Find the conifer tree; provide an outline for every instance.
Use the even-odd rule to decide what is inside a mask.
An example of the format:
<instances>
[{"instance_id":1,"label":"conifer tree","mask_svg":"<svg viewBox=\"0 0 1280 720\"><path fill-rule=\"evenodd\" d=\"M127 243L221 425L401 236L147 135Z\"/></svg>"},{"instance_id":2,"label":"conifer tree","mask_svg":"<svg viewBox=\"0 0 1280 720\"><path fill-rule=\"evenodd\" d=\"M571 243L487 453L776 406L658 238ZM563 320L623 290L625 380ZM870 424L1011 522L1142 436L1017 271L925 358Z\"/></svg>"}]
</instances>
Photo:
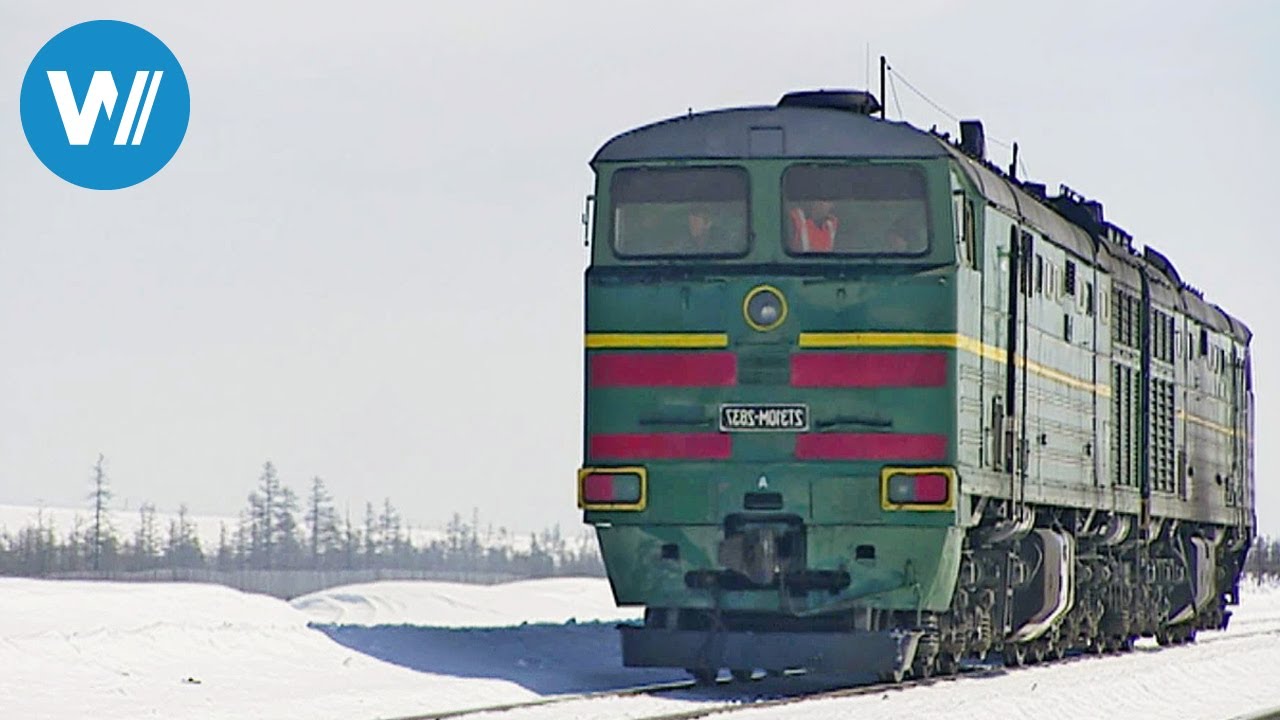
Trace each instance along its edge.
<instances>
[{"instance_id":1,"label":"conifer tree","mask_svg":"<svg viewBox=\"0 0 1280 720\"><path fill-rule=\"evenodd\" d=\"M251 531L250 563L254 568L267 569L274 567L275 561L282 487L275 468L272 462L266 461L256 489L248 496Z\"/></svg>"},{"instance_id":2,"label":"conifer tree","mask_svg":"<svg viewBox=\"0 0 1280 720\"><path fill-rule=\"evenodd\" d=\"M90 550L93 570L100 570L103 545L111 533L108 503L112 497L104 467L105 456L101 452L93 469L92 489L89 495L93 512L93 519L90 531Z\"/></svg>"},{"instance_id":3,"label":"conifer tree","mask_svg":"<svg viewBox=\"0 0 1280 720\"><path fill-rule=\"evenodd\" d=\"M137 569L146 569L154 565L154 562L159 550L159 544L158 531L156 527L155 508L153 504L145 502L139 506L139 526L135 535L134 550Z\"/></svg>"},{"instance_id":4,"label":"conifer tree","mask_svg":"<svg viewBox=\"0 0 1280 720\"><path fill-rule=\"evenodd\" d=\"M308 498L305 519L309 535L311 560L314 567L320 568L322 555L327 554L338 545L338 533L336 512L332 504L332 497L328 494L323 479L315 475Z\"/></svg>"},{"instance_id":5,"label":"conifer tree","mask_svg":"<svg viewBox=\"0 0 1280 720\"><path fill-rule=\"evenodd\" d=\"M275 538L274 542L278 564L283 567L297 567L301 566L302 546L298 536L299 530L297 522L298 503L296 495L291 488L281 485L279 491L279 499L277 503L272 526Z\"/></svg>"}]
</instances>

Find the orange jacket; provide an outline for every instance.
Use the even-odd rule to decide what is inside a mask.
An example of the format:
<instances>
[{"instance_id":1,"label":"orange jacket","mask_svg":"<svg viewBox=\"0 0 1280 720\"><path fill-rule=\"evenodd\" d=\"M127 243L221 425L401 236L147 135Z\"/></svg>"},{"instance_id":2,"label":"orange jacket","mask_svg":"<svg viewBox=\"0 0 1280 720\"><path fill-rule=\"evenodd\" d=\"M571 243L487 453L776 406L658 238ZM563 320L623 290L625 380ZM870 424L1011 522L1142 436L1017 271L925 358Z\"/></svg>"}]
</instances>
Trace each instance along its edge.
<instances>
[{"instance_id":1,"label":"orange jacket","mask_svg":"<svg viewBox=\"0 0 1280 720\"><path fill-rule=\"evenodd\" d=\"M801 208L797 207L791 209L789 214L792 226L791 242L793 251L802 252L832 252L839 220L834 216L829 216L822 220L820 224L807 216Z\"/></svg>"}]
</instances>

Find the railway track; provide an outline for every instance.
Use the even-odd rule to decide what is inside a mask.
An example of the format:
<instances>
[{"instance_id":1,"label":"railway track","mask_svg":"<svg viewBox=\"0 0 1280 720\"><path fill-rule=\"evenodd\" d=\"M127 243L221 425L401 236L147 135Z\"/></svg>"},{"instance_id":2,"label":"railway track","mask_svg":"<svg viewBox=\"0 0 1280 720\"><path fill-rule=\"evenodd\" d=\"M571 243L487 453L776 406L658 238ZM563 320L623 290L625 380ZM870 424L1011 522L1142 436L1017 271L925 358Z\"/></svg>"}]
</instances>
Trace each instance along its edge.
<instances>
[{"instance_id":1,"label":"railway track","mask_svg":"<svg viewBox=\"0 0 1280 720\"><path fill-rule=\"evenodd\" d=\"M738 710L776 707L815 700L845 698L884 693L896 693L919 687L999 676L1019 668L982 665L967 667L956 675L904 680L899 683L878 682L851 686L835 678L788 672L785 677L767 677L750 681L722 679L711 685L702 685L692 680L641 685L618 689L550 696L532 700L456 709L399 717L390 720L451 720L455 718L474 720L491 716L511 720L518 718L606 717L639 720L692 720ZM1280 636L1280 627L1242 632L1217 634L1201 638L1196 644L1214 644L1241 641L1260 636ZM1056 662L1045 662L1040 666L1067 665L1100 657L1117 656L1125 653L1109 653L1105 655L1073 654ZM665 698L680 706L666 711L653 707L653 698ZM1279 712L1248 717L1280 720ZM1139 646L1137 652L1153 652L1167 648Z\"/></svg>"},{"instance_id":2,"label":"railway track","mask_svg":"<svg viewBox=\"0 0 1280 720\"><path fill-rule=\"evenodd\" d=\"M718 704L710 704L686 710L639 716L628 716L636 720L692 720L748 708L758 709L782 706L817 700L834 699L893 692L901 692L916 687L976 679L1004 674L1006 670L1002 667L972 668L957 675L905 680L898 683L878 683L777 697L763 697L752 700Z\"/></svg>"},{"instance_id":3,"label":"railway track","mask_svg":"<svg viewBox=\"0 0 1280 720\"><path fill-rule=\"evenodd\" d=\"M1231 720L1280 720L1280 707L1275 707L1269 709L1235 717Z\"/></svg>"},{"instance_id":4,"label":"railway track","mask_svg":"<svg viewBox=\"0 0 1280 720\"><path fill-rule=\"evenodd\" d=\"M572 702L669 692L697 687L697 683L691 679L666 683L656 683L614 690L608 690L549 696L533 700L483 706L392 718L388 720L443 720L531 708L535 708Z\"/></svg>"},{"instance_id":5,"label":"railway track","mask_svg":"<svg viewBox=\"0 0 1280 720\"><path fill-rule=\"evenodd\" d=\"M649 720L689 720L740 709L770 707L818 699L849 697L885 692L899 692L915 687L1004 674L1004 667L974 667L953 676L911 679L896 683L879 682L852 686L842 684L836 679L789 672L783 677L767 677L751 681L719 680L713 685L702 685L691 680L652 684L612 690L554 696L525 701L399 717L390 720L450 720L456 718L478 718L488 715L517 717L512 713L555 708L548 717L578 717L567 705L686 693L670 699L675 701L698 702L698 706L666 713L633 715L618 707L611 707L605 717L634 717Z\"/></svg>"}]
</instances>

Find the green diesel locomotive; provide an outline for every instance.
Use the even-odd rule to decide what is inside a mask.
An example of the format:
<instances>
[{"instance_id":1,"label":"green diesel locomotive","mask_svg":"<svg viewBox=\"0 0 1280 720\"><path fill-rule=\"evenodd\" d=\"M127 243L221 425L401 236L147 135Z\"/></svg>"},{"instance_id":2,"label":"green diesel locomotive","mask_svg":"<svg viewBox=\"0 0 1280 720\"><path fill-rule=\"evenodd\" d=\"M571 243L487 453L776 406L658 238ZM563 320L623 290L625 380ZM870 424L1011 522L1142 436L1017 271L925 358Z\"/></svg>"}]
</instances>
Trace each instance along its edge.
<instances>
[{"instance_id":1,"label":"green diesel locomotive","mask_svg":"<svg viewBox=\"0 0 1280 720\"><path fill-rule=\"evenodd\" d=\"M625 665L684 667L704 681L726 667L740 678L760 669L926 676L993 653L1012 665L1060 657L1069 650L1124 651L1141 635L1179 644L1200 630L1225 627L1254 527L1250 331L1183 281L1170 261L1105 220L1101 206L1064 187L1056 196L987 162L981 124L967 120L958 140L884 119L875 96L857 90L788 93L777 105L693 113L626 132L605 143L591 162L597 178L586 289L584 463L578 474L578 502L597 535L617 603L645 606L644 625L621 628Z\"/></svg>"}]
</instances>

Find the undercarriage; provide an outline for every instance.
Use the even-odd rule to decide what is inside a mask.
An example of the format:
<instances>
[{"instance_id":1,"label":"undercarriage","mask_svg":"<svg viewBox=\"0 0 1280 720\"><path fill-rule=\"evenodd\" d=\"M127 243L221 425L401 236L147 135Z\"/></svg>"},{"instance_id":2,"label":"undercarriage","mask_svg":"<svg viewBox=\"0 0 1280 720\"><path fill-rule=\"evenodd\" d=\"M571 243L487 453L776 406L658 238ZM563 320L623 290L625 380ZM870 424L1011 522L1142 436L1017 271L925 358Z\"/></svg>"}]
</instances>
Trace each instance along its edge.
<instances>
[{"instance_id":1,"label":"undercarriage","mask_svg":"<svg viewBox=\"0 0 1280 720\"><path fill-rule=\"evenodd\" d=\"M643 627L622 627L623 658L626 666L681 666L705 681L724 667L744 678L756 669L775 673L790 670L872 676L887 680L956 673L962 662L1002 661L1011 667L1058 659L1070 652L1100 653L1129 651L1138 637L1154 637L1162 645L1194 641L1199 630L1225 629L1238 594L1236 585L1249 537L1239 530L1157 518L1142 526L1136 516L1072 509L1024 506L1016 515L1003 505L966 532L950 608L942 612L875 608L854 602L822 612L787 613L730 611L713 608L647 608ZM730 569L705 573L686 582L714 594L745 587L776 588L782 597L815 592L835 593L842 586L839 577L808 577L801 553L786 548L800 530L781 524L777 533L730 534L719 559Z\"/></svg>"}]
</instances>

